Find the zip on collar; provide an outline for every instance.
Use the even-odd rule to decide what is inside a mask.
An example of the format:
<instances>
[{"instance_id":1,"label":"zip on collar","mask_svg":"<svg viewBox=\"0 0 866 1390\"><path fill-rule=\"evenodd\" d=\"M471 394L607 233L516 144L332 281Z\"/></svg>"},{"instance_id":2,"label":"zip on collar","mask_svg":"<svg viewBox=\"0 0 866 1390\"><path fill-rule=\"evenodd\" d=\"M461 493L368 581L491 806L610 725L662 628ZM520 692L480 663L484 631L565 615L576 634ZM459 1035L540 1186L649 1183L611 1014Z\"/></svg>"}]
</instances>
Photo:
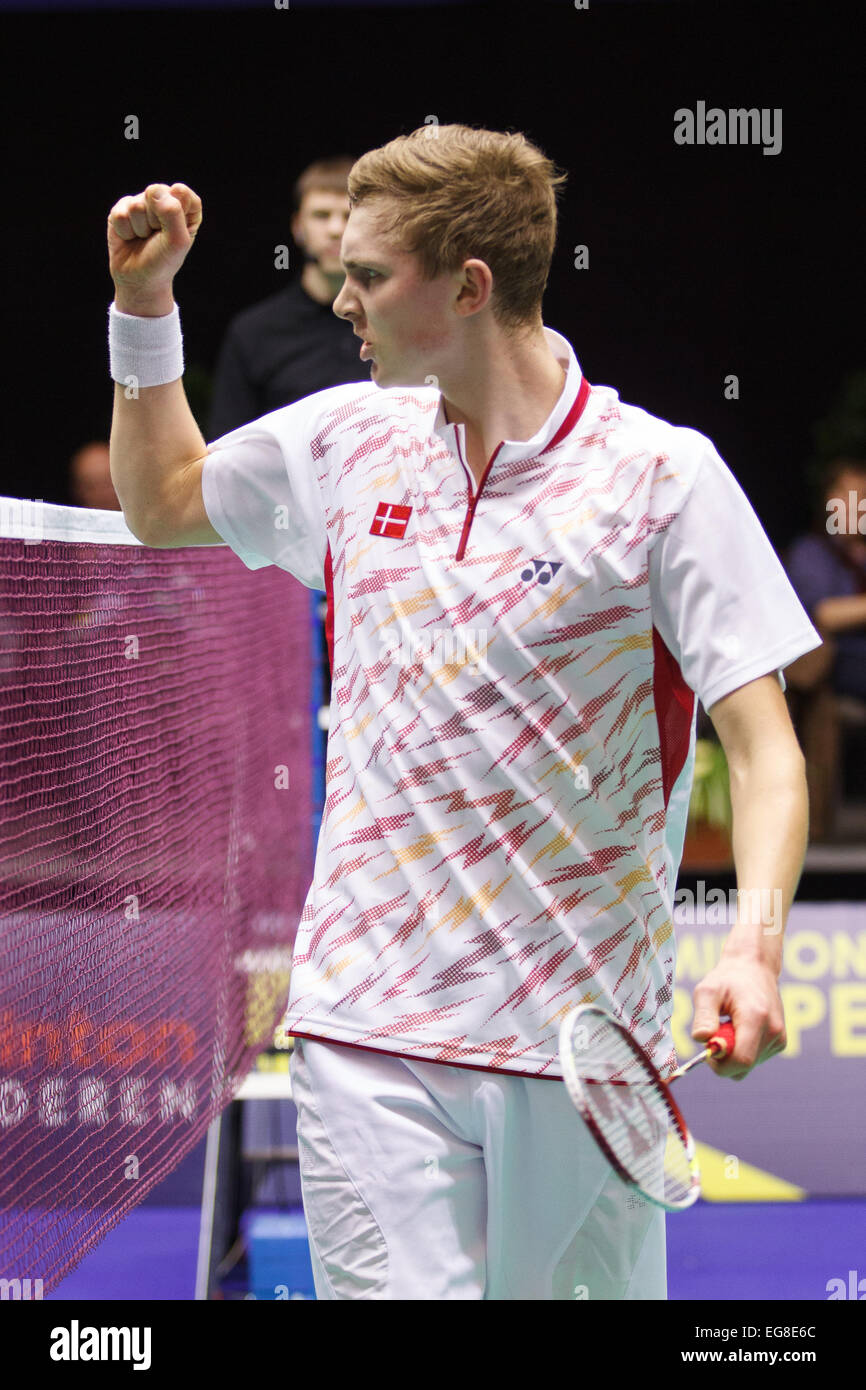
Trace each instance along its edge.
<instances>
[{"instance_id":1,"label":"zip on collar","mask_svg":"<svg viewBox=\"0 0 866 1390\"><path fill-rule=\"evenodd\" d=\"M505 441L499 443L487 463L475 493L472 489L472 475L462 455L459 433L455 426L455 438L460 461L466 471L469 491L467 509L455 559L459 561L464 558L470 530L478 502L494 461L502 448ZM580 386L574 401L562 423L552 438L540 452L540 456L558 445L573 429L582 414L589 396L590 385L582 375Z\"/></svg>"}]
</instances>

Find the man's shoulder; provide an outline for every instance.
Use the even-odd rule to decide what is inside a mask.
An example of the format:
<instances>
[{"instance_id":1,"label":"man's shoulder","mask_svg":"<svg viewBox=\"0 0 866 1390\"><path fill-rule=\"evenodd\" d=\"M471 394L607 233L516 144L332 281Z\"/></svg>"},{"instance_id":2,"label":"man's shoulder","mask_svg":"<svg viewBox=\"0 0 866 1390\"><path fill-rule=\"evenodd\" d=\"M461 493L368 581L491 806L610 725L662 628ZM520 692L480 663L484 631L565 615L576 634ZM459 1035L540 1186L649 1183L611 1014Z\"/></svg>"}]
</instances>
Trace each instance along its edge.
<instances>
[{"instance_id":1,"label":"man's shoulder","mask_svg":"<svg viewBox=\"0 0 866 1390\"><path fill-rule=\"evenodd\" d=\"M621 400L615 388L601 385L592 387L593 416L587 421L592 431L590 438L602 442L607 450L613 449L619 458L630 457L637 468L650 464L664 472L671 470L679 475L681 483L688 488L694 481L702 461L708 456L721 463L721 459L710 438L698 429L691 426L676 424L644 407Z\"/></svg>"}]
</instances>

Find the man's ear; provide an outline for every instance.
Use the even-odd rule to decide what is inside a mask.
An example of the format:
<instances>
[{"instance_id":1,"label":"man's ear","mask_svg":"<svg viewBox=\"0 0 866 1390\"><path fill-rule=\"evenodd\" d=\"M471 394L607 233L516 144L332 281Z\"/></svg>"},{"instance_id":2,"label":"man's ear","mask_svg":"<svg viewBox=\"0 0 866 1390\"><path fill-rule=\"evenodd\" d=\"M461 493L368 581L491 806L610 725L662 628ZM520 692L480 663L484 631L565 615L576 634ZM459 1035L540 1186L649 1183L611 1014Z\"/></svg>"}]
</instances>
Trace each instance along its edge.
<instances>
[{"instance_id":1,"label":"man's ear","mask_svg":"<svg viewBox=\"0 0 866 1390\"><path fill-rule=\"evenodd\" d=\"M462 282L457 298L457 308L467 315L478 312L489 303L492 293L493 276L486 263L479 259L473 258L465 262L459 274Z\"/></svg>"}]
</instances>

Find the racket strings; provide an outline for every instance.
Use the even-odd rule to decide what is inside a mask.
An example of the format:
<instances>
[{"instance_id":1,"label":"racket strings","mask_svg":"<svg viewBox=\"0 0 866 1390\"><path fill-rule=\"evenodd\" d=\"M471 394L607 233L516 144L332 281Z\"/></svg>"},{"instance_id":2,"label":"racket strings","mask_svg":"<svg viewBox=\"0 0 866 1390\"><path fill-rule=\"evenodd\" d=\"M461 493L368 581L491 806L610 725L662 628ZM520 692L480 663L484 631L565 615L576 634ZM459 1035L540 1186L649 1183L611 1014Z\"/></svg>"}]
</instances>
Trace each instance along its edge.
<instances>
[{"instance_id":1,"label":"racket strings","mask_svg":"<svg viewBox=\"0 0 866 1390\"><path fill-rule=\"evenodd\" d=\"M659 1080L633 1048L617 1023L606 1019L589 1025L585 1020L576 1026L571 1036L566 1081L576 1085L579 1094L574 1096L585 1118L593 1125L619 1166L644 1195L666 1207L688 1206L695 1193L696 1175L692 1148L680 1130Z\"/></svg>"}]
</instances>

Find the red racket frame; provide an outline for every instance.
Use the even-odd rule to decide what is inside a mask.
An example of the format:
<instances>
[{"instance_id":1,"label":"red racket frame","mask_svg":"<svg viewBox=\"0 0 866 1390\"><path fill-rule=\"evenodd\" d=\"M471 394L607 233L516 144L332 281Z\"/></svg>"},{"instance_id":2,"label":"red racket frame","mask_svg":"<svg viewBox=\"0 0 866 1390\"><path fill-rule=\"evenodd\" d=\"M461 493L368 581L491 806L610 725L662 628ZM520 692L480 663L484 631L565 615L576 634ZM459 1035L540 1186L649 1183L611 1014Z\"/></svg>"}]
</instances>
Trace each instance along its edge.
<instances>
[{"instance_id":1,"label":"red racket frame","mask_svg":"<svg viewBox=\"0 0 866 1390\"><path fill-rule=\"evenodd\" d=\"M682 1210L693 1204L700 1194L700 1178L697 1172L693 1138L667 1084L645 1051L622 1023L604 1010L594 1005L583 1005L566 1016L566 1021L573 1019L575 1015L591 1014L616 1028L641 1063L658 1090L681 1138L693 1171L692 1193L687 1202L673 1206L660 1201L645 1191L630 1175L618 1159L601 1132L580 1092L576 1098L569 1087L569 1093L598 1145L618 1175L627 1185L636 1189L646 1199L665 1210ZM581 1079L579 1087L598 1084L628 1085L628 1082L595 1082Z\"/></svg>"}]
</instances>

